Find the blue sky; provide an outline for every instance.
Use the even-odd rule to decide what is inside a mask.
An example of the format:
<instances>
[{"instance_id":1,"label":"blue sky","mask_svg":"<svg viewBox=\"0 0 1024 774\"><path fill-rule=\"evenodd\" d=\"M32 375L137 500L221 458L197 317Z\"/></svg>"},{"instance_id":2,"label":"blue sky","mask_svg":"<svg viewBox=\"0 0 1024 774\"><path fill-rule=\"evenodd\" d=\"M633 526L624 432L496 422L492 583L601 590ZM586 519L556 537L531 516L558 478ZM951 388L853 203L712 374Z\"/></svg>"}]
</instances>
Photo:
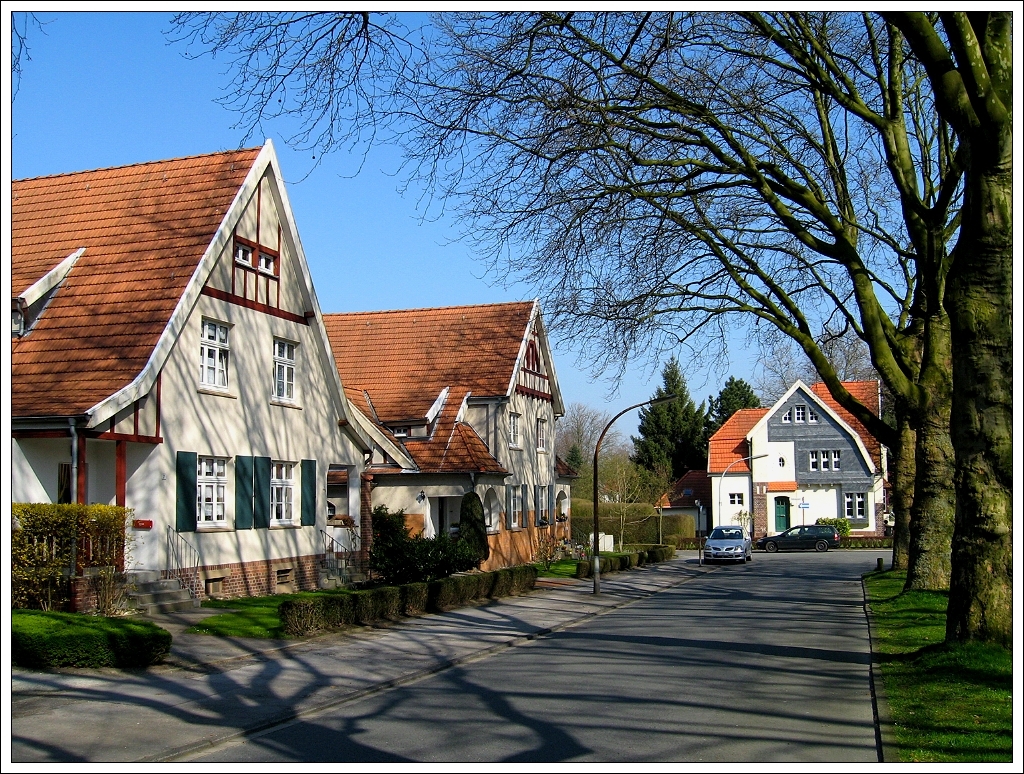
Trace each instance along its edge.
<instances>
[{"instance_id":1,"label":"blue sky","mask_svg":"<svg viewBox=\"0 0 1024 774\"><path fill-rule=\"evenodd\" d=\"M30 27L29 55L10 117L10 173L13 179L192 155L239 147L245 130L233 127L238 116L215 102L227 80L223 63L206 57L191 61L182 56L183 47L166 42L169 13L37 13L45 32ZM537 289L521 286L505 288L483 278L483 265L475 261L468 245L455 241L457 227L450 219L423 222L415 193L402 197L397 190L402 179L394 176L399 159L389 148L374 148L360 169L360 157L336 152L316 167L309 154L291 151L282 138L287 128L270 123L264 127L277 150L321 307L328 312L355 311L508 301L535 298ZM631 367L617 389L605 379L593 380L570 347L555 347L556 368L566 404L577 401L612 412L649 398L661 379L646 363ZM740 347L728 373L718 374L684 360L683 366L696 401L718 391L730 373L752 382L753 358ZM625 435L636 433L635 411L616 424ZM247 145L261 145L263 136L256 136Z\"/></svg>"}]
</instances>

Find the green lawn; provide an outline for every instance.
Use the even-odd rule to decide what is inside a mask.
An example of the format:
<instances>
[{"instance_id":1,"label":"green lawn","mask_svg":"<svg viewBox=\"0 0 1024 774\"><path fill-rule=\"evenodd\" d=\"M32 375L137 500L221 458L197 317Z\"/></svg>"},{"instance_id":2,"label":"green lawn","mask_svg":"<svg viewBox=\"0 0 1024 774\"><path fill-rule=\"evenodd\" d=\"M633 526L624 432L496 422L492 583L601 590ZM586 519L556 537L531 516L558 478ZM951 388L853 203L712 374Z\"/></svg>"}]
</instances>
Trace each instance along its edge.
<instances>
[{"instance_id":1,"label":"green lawn","mask_svg":"<svg viewBox=\"0 0 1024 774\"><path fill-rule=\"evenodd\" d=\"M881 657L881 670L902 762L1004 762L1012 760L1012 652L997 646L977 644L949 645L944 643L947 594L943 592L902 592L906 573L884 572L868 574L865 579L875 624L874 647Z\"/></svg>"},{"instance_id":2,"label":"green lawn","mask_svg":"<svg viewBox=\"0 0 1024 774\"><path fill-rule=\"evenodd\" d=\"M204 600L202 607L207 608L220 608L227 609L225 613L208 617L186 631L190 633L207 634L216 636L282 639L289 638L282 626L278 613L279 606L286 600L307 597L315 594L334 593L350 593L346 590L305 592L257 597L247 597L225 600Z\"/></svg>"},{"instance_id":3,"label":"green lawn","mask_svg":"<svg viewBox=\"0 0 1024 774\"><path fill-rule=\"evenodd\" d=\"M561 559L551 564L549 569L545 570L542 563L537 563L538 577L574 578L575 576L578 560L572 559Z\"/></svg>"}]
</instances>

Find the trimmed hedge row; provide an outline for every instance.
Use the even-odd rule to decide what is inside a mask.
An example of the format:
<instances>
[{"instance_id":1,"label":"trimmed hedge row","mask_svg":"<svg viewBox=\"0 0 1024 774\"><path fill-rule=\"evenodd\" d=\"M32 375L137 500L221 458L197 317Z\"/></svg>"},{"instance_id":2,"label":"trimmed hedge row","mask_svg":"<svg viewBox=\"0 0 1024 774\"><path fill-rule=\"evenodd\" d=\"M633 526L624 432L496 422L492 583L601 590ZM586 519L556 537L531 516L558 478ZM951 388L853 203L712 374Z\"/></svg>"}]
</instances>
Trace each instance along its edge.
<instances>
[{"instance_id":1,"label":"trimmed hedge row","mask_svg":"<svg viewBox=\"0 0 1024 774\"><path fill-rule=\"evenodd\" d=\"M349 594L319 594L283 602L277 609L283 628L291 636L305 636L318 632L356 624L367 625L431 611L442 612L463 606L476 599L495 598L528 592L534 588L538 569L530 564L491 572L456 575L428 583L411 583L398 586L386 586L356 591Z\"/></svg>"},{"instance_id":2,"label":"trimmed hedge row","mask_svg":"<svg viewBox=\"0 0 1024 774\"><path fill-rule=\"evenodd\" d=\"M892 548L892 537L851 537L842 537L839 547L844 548L859 549L864 548L869 549Z\"/></svg>"},{"instance_id":3,"label":"trimmed hedge row","mask_svg":"<svg viewBox=\"0 0 1024 774\"><path fill-rule=\"evenodd\" d=\"M600 570L602 574L611 572L622 571L673 558L676 550L674 546L653 544L627 546L628 551L620 553L601 554L600 559ZM578 561L575 576L581 579L591 577L593 563L591 559Z\"/></svg>"},{"instance_id":4,"label":"trimmed hedge row","mask_svg":"<svg viewBox=\"0 0 1024 774\"><path fill-rule=\"evenodd\" d=\"M24 610L12 611L11 623L12 639L12 660L15 665L31 668L82 667L91 668L102 667L143 668L160 662L170 651L172 636L168 631L150 622L135 619L102 617L71 613Z\"/></svg>"}]
</instances>

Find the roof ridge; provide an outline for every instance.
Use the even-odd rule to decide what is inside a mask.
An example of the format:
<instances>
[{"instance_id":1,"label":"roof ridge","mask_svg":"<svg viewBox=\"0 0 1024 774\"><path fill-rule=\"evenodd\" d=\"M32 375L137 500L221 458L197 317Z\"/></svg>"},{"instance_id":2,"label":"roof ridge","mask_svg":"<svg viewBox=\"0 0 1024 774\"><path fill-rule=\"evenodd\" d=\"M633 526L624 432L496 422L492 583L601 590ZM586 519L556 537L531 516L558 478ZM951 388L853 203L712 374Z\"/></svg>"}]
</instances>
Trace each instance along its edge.
<instances>
[{"instance_id":1,"label":"roof ridge","mask_svg":"<svg viewBox=\"0 0 1024 774\"><path fill-rule=\"evenodd\" d=\"M142 167L179 161L183 161L221 155L261 150L263 146L250 147L204 153L140 162L114 165L103 167L22 178L12 180L11 183L18 183L72 176L97 172L111 171L136 167Z\"/></svg>"},{"instance_id":2,"label":"roof ridge","mask_svg":"<svg viewBox=\"0 0 1024 774\"><path fill-rule=\"evenodd\" d=\"M527 301L513 301L455 305L436 307L423 307L383 310L373 310L353 312L334 312L324 313L324 317L352 317L377 314L388 314L442 311L464 309L478 309L486 307L495 307L521 305L532 305L536 299Z\"/></svg>"}]
</instances>

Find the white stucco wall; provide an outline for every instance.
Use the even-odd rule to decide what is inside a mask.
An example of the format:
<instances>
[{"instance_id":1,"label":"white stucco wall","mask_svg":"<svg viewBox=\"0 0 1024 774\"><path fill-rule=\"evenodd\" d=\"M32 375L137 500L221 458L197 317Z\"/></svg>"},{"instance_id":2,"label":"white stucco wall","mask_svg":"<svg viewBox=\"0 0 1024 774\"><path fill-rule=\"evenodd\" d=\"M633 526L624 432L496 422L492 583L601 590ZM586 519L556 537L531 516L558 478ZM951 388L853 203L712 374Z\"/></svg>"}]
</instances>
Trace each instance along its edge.
<instances>
[{"instance_id":1,"label":"white stucco wall","mask_svg":"<svg viewBox=\"0 0 1024 774\"><path fill-rule=\"evenodd\" d=\"M57 501L58 469L59 463L71 463L70 438L58 439L12 439L11 472L12 502L39 503L50 503Z\"/></svg>"}]
</instances>

